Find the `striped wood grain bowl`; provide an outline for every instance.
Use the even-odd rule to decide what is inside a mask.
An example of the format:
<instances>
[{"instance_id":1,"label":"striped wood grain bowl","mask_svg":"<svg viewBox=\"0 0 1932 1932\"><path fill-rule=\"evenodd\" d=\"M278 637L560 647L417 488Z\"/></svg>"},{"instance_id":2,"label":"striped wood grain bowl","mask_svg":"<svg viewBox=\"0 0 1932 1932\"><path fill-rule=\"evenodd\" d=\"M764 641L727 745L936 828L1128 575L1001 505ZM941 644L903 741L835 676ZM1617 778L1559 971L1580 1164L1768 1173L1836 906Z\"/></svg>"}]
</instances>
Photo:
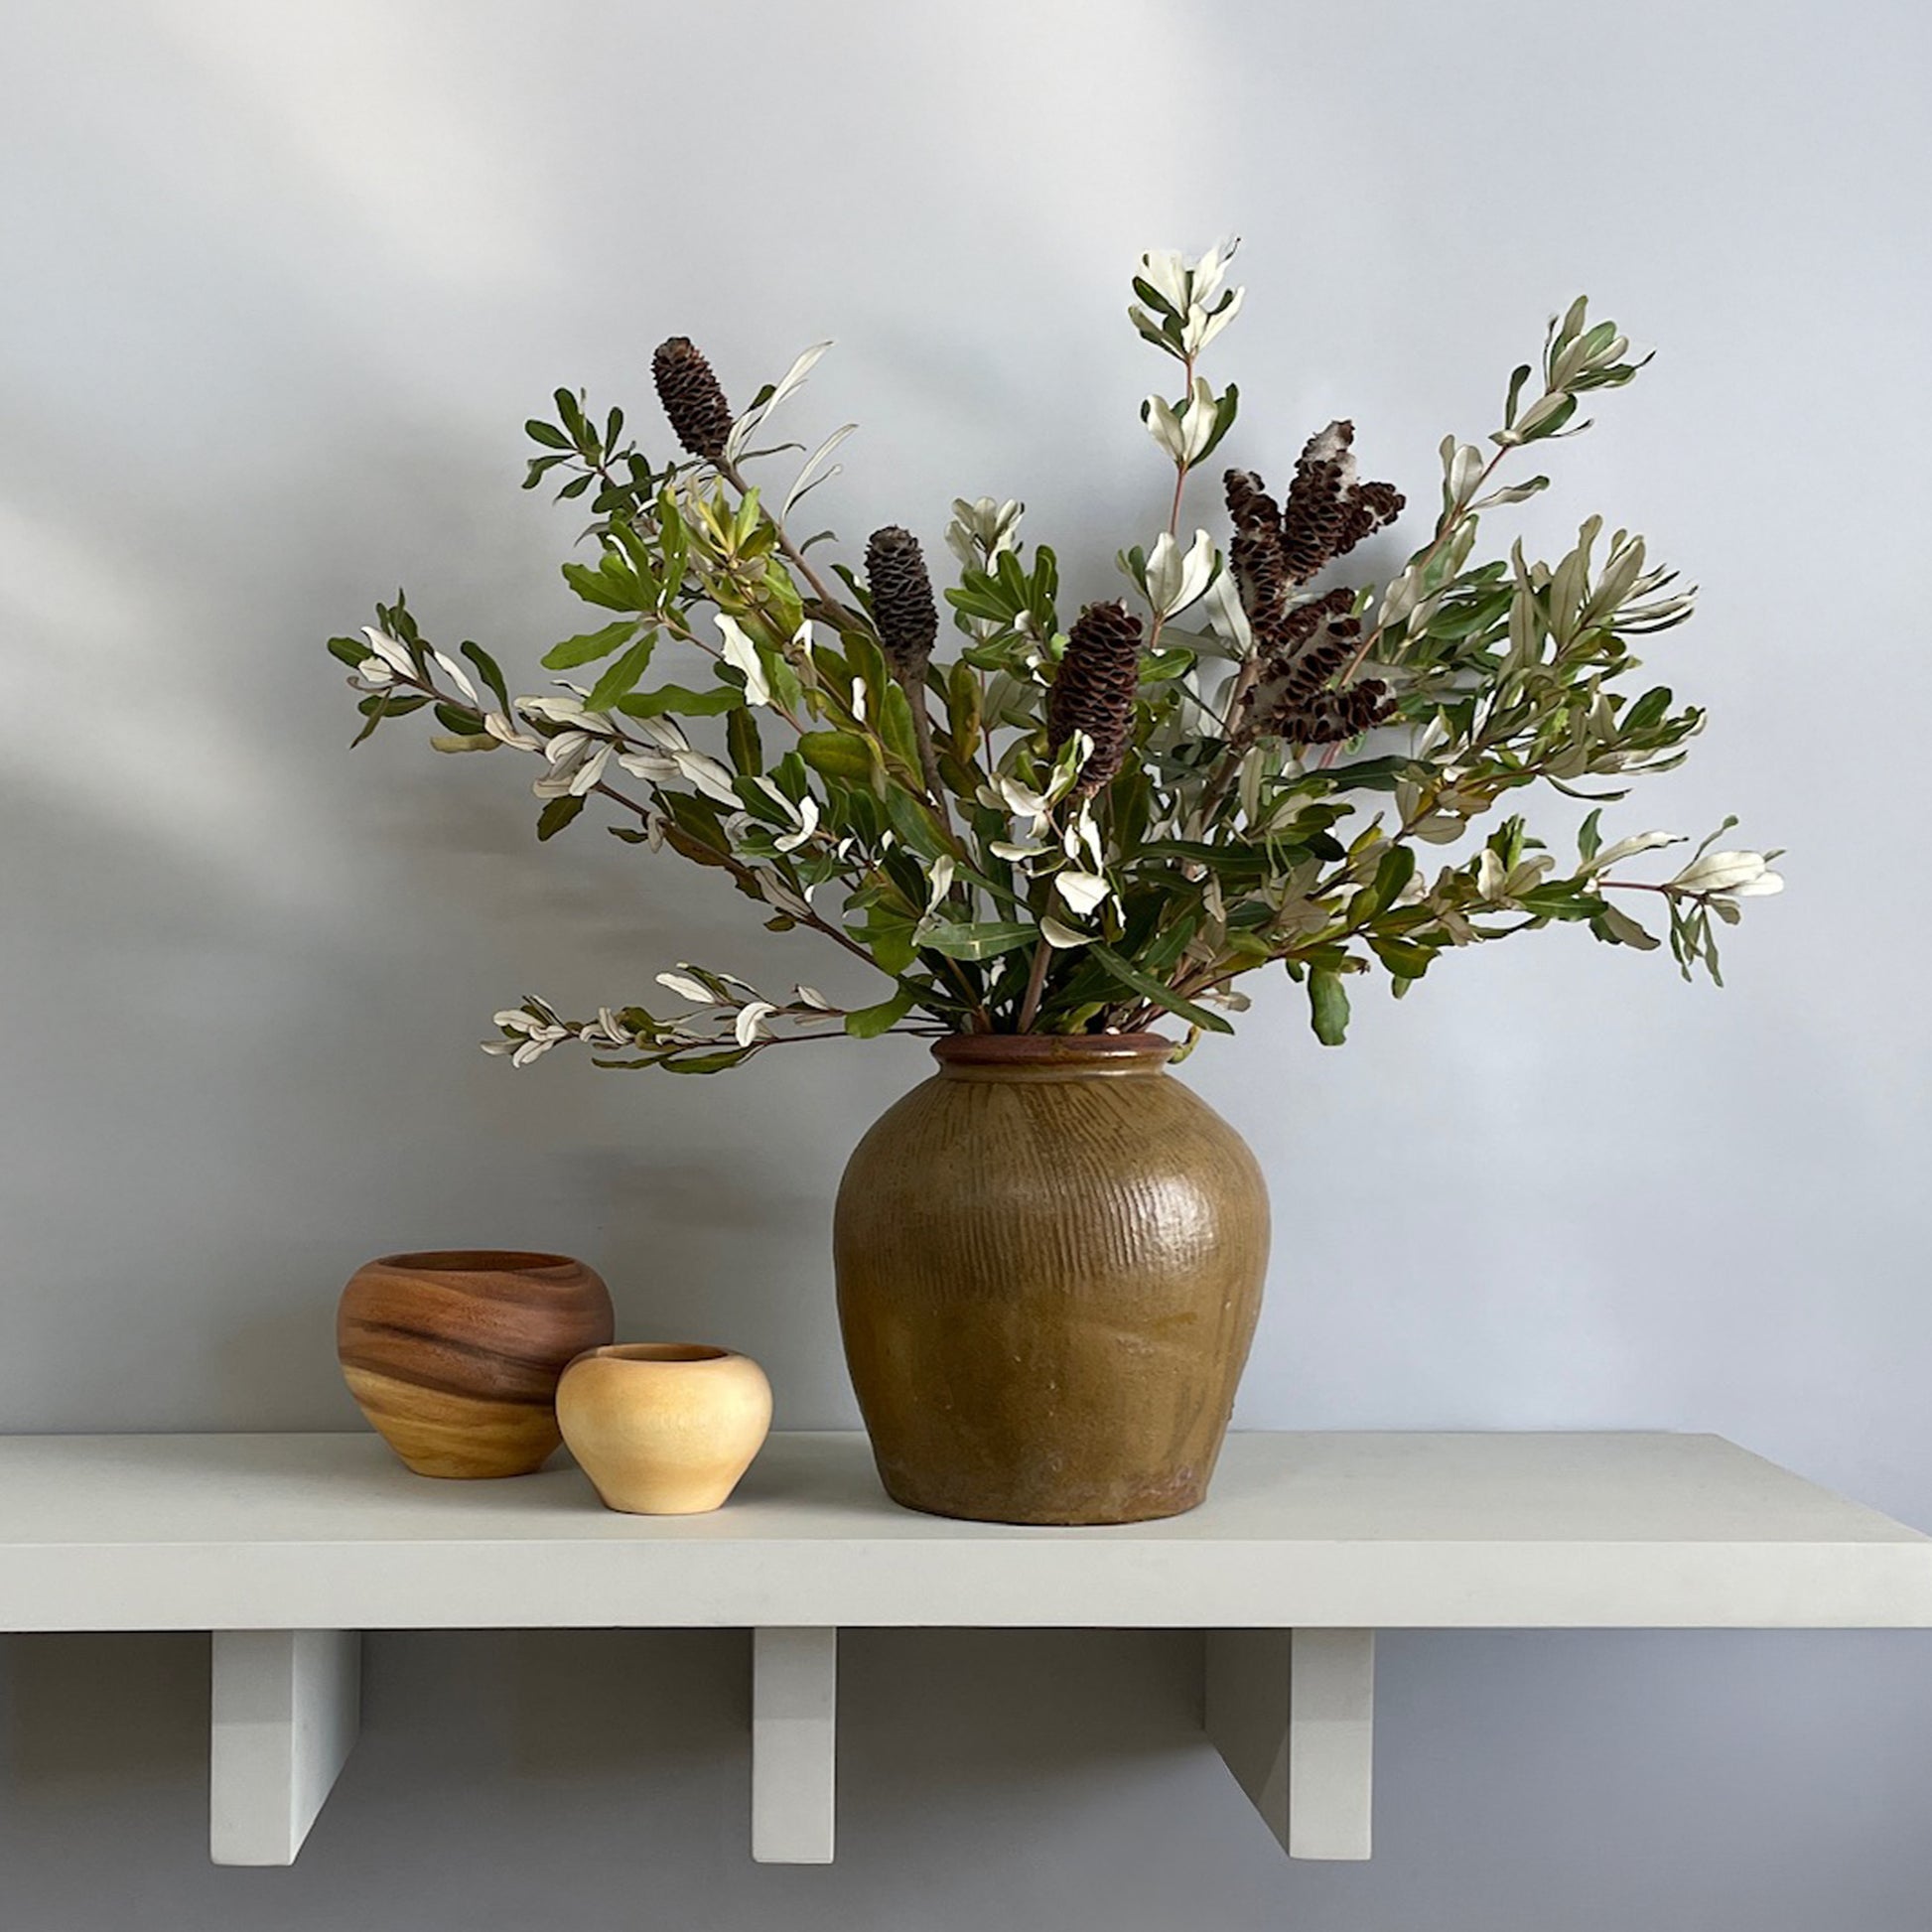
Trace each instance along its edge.
<instances>
[{"instance_id":1,"label":"striped wood grain bowl","mask_svg":"<svg viewBox=\"0 0 1932 1932\"><path fill-rule=\"evenodd\" d=\"M614 1311L603 1279L582 1263L562 1255L503 1251L447 1251L395 1255L368 1262L347 1283L338 1311L338 1348L345 1379L367 1420L412 1470L430 1477L478 1478L516 1475L537 1470L561 1444L554 1397L561 1371L578 1353L612 1341Z\"/></svg>"}]
</instances>

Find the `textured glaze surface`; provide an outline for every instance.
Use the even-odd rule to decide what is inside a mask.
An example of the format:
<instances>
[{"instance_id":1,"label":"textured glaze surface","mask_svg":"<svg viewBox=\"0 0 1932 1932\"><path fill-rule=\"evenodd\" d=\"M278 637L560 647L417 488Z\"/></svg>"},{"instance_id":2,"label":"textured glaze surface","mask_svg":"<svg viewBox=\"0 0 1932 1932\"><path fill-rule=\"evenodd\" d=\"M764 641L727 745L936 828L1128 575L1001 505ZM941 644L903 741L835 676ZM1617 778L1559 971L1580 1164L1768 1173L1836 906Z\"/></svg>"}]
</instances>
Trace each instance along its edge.
<instances>
[{"instance_id":1,"label":"textured glaze surface","mask_svg":"<svg viewBox=\"0 0 1932 1932\"><path fill-rule=\"evenodd\" d=\"M347 1283L338 1311L338 1348L345 1378L368 1421L416 1473L442 1477L493 1477L530 1473L541 1466L562 1441L554 1409L558 1377L574 1355L612 1339L613 1308L603 1280L584 1264L564 1256L494 1251L452 1251L391 1256L365 1264Z\"/></svg>"},{"instance_id":2,"label":"textured glaze surface","mask_svg":"<svg viewBox=\"0 0 1932 1932\"><path fill-rule=\"evenodd\" d=\"M769 1429L773 1403L768 1381L759 1365L746 1356L698 1344L621 1344L590 1350L567 1366L557 1390L556 1410L565 1441L609 1509L634 1514L679 1515L709 1512L723 1505L761 1448Z\"/></svg>"},{"instance_id":3,"label":"textured glaze surface","mask_svg":"<svg viewBox=\"0 0 1932 1932\"><path fill-rule=\"evenodd\" d=\"M1108 1042L1105 1057L1086 1057L1071 1040L1024 1058L948 1040L943 1070L891 1107L855 1150L841 1185L834 1228L839 1307L848 1362L886 1489L904 1505L944 1515L1027 1523L1119 1523L1180 1513L1204 1498L1256 1321L1268 1244L1266 1183L1243 1140L1162 1065L1166 1052Z\"/></svg>"}]
</instances>

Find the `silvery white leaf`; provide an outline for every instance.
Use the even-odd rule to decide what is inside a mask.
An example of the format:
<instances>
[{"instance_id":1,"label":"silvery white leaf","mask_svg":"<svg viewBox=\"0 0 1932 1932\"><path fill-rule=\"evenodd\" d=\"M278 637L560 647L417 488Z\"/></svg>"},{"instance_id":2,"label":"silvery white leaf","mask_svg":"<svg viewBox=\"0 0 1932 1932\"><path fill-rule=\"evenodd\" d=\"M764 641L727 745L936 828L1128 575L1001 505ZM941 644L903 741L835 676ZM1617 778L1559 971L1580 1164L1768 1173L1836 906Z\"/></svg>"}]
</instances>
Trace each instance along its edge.
<instances>
[{"instance_id":1,"label":"silvery white leaf","mask_svg":"<svg viewBox=\"0 0 1932 1932\"><path fill-rule=\"evenodd\" d=\"M481 701L476 687L461 664L444 652L437 650L432 653L436 662L468 702L481 708Z\"/></svg>"},{"instance_id":2,"label":"silvery white leaf","mask_svg":"<svg viewBox=\"0 0 1932 1932\"><path fill-rule=\"evenodd\" d=\"M519 731L503 713L491 711L483 718L483 729L493 738L507 747L524 752L541 752L544 748L544 741L533 734Z\"/></svg>"},{"instance_id":3,"label":"silvery white leaf","mask_svg":"<svg viewBox=\"0 0 1932 1932\"><path fill-rule=\"evenodd\" d=\"M1728 889L1728 896L1733 898L1775 895L1784 891L1784 882L1781 875L1775 871L1767 869L1755 877Z\"/></svg>"},{"instance_id":4,"label":"silvery white leaf","mask_svg":"<svg viewBox=\"0 0 1932 1932\"><path fill-rule=\"evenodd\" d=\"M1148 396L1144 408L1144 416L1149 432L1166 455L1176 464L1182 461L1185 444L1185 431L1175 411L1161 395Z\"/></svg>"},{"instance_id":5,"label":"silvery white leaf","mask_svg":"<svg viewBox=\"0 0 1932 1932\"><path fill-rule=\"evenodd\" d=\"M1660 830L1653 830L1619 840L1599 851L1589 863L1591 873L1601 872L1621 860L1642 852L1686 842L1686 835Z\"/></svg>"},{"instance_id":6,"label":"silvery white leaf","mask_svg":"<svg viewBox=\"0 0 1932 1932\"><path fill-rule=\"evenodd\" d=\"M1068 926L1049 914L1040 917L1039 928L1041 936L1049 946L1057 950L1066 950L1092 943L1093 935L1083 934Z\"/></svg>"},{"instance_id":7,"label":"silvery white leaf","mask_svg":"<svg viewBox=\"0 0 1932 1932\"><path fill-rule=\"evenodd\" d=\"M679 775L679 768L674 758L654 753L620 753L617 760L626 772L652 783L662 783L676 779Z\"/></svg>"},{"instance_id":8,"label":"silvery white leaf","mask_svg":"<svg viewBox=\"0 0 1932 1932\"><path fill-rule=\"evenodd\" d=\"M396 673L413 678L415 671L414 662L406 646L393 635L364 624L361 631L368 639L373 653L387 663Z\"/></svg>"},{"instance_id":9,"label":"silvery white leaf","mask_svg":"<svg viewBox=\"0 0 1932 1932\"><path fill-rule=\"evenodd\" d=\"M1211 312L1206 313L1197 326L1191 314L1186 332L1196 354L1208 346L1225 328L1233 321L1240 310L1245 293L1245 287L1237 287L1223 303Z\"/></svg>"},{"instance_id":10,"label":"silvery white leaf","mask_svg":"<svg viewBox=\"0 0 1932 1932\"><path fill-rule=\"evenodd\" d=\"M572 795L585 796L601 781L605 767L612 756L613 748L608 744L599 744L594 752L587 758L571 779L569 790Z\"/></svg>"},{"instance_id":11,"label":"silvery white leaf","mask_svg":"<svg viewBox=\"0 0 1932 1932\"><path fill-rule=\"evenodd\" d=\"M718 1003L714 995L703 983L688 975L676 972L661 972L655 976L656 982L679 996L700 1006L714 1006Z\"/></svg>"},{"instance_id":12,"label":"silvery white leaf","mask_svg":"<svg viewBox=\"0 0 1932 1932\"><path fill-rule=\"evenodd\" d=\"M1150 284L1177 312L1183 312L1188 305L1187 270L1181 254L1173 249L1145 252L1141 259L1141 278Z\"/></svg>"},{"instance_id":13,"label":"silvery white leaf","mask_svg":"<svg viewBox=\"0 0 1932 1932\"><path fill-rule=\"evenodd\" d=\"M1208 589L1207 608L1210 626L1215 633L1229 641L1243 658L1252 654L1254 646L1252 630L1231 572L1223 572Z\"/></svg>"},{"instance_id":14,"label":"silvery white leaf","mask_svg":"<svg viewBox=\"0 0 1932 1932\"><path fill-rule=\"evenodd\" d=\"M1731 892L1765 875L1768 863L1762 854L1750 851L1726 851L1709 854L1695 861L1669 883L1687 893Z\"/></svg>"},{"instance_id":15,"label":"silvery white leaf","mask_svg":"<svg viewBox=\"0 0 1932 1932\"><path fill-rule=\"evenodd\" d=\"M386 661L379 657L372 656L361 661L356 668L356 675L367 685L379 690L393 683L395 674Z\"/></svg>"},{"instance_id":16,"label":"silvery white leaf","mask_svg":"<svg viewBox=\"0 0 1932 1932\"><path fill-rule=\"evenodd\" d=\"M756 1001L739 1010L734 1023L734 1033L739 1046L750 1046L757 1038L769 1035L769 1030L763 1024L767 1017L777 1011L775 1004L765 1001Z\"/></svg>"},{"instance_id":17,"label":"silvery white leaf","mask_svg":"<svg viewBox=\"0 0 1932 1932\"><path fill-rule=\"evenodd\" d=\"M798 1003L826 1012L836 1012L840 1011L819 992L814 988L800 983L794 989L795 998Z\"/></svg>"},{"instance_id":18,"label":"silvery white leaf","mask_svg":"<svg viewBox=\"0 0 1932 1932\"><path fill-rule=\"evenodd\" d=\"M728 461L736 461L759 426L802 384L813 367L833 344L829 340L810 346L797 357L786 372L773 387L771 394L759 406L750 410L734 424L727 441L725 454Z\"/></svg>"},{"instance_id":19,"label":"silvery white leaf","mask_svg":"<svg viewBox=\"0 0 1932 1932\"><path fill-rule=\"evenodd\" d=\"M926 910L928 914L932 913L950 891L955 873L955 862L950 856L943 854L931 863L929 875L929 893Z\"/></svg>"},{"instance_id":20,"label":"silvery white leaf","mask_svg":"<svg viewBox=\"0 0 1932 1932\"><path fill-rule=\"evenodd\" d=\"M756 645L735 618L720 612L714 620L723 636L723 653L727 662L744 674L746 680L745 695L753 706L767 706L770 701L770 688Z\"/></svg>"},{"instance_id":21,"label":"silvery white leaf","mask_svg":"<svg viewBox=\"0 0 1932 1932\"><path fill-rule=\"evenodd\" d=\"M1191 386L1187 412L1183 427L1182 456L1190 464L1198 460L1216 429L1218 414L1216 401L1211 388L1204 378L1196 376Z\"/></svg>"},{"instance_id":22,"label":"silvery white leaf","mask_svg":"<svg viewBox=\"0 0 1932 1932\"><path fill-rule=\"evenodd\" d=\"M771 873L761 871L758 876L758 887L762 897L776 909L794 918L806 919L812 917L810 905Z\"/></svg>"},{"instance_id":23,"label":"silvery white leaf","mask_svg":"<svg viewBox=\"0 0 1932 1932\"><path fill-rule=\"evenodd\" d=\"M553 766L561 765L575 759L592 742L588 734L580 730L571 730L554 735L545 746L545 756Z\"/></svg>"},{"instance_id":24,"label":"silvery white leaf","mask_svg":"<svg viewBox=\"0 0 1932 1932\"><path fill-rule=\"evenodd\" d=\"M819 823L819 812L816 800L808 794L799 805L790 807L798 823L795 830L773 840L775 850L788 853L809 841L816 831Z\"/></svg>"},{"instance_id":25,"label":"silvery white leaf","mask_svg":"<svg viewBox=\"0 0 1932 1932\"><path fill-rule=\"evenodd\" d=\"M1068 869L1057 873L1054 878L1054 888L1062 899L1081 917L1090 916L1111 895L1106 879L1085 872Z\"/></svg>"},{"instance_id":26,"label":"silvery white leaf","mask_svg":"<svg viewBox=\"0 0 1932 1932\"><path fill-rule=\"evenodd\" d=\"M780 517L787 516L800 497L822 479L818 473L831 455L859 426L855 423L847 423L832 433L808 459L800 471L781 506Z\"/></svg>"},{"instance_id":27,"label":"silvery white leaf","mask_svg":"<svg viewBox=\"0 0 1932 1932\"><path fill-rule=\"evenodd\" d=\"M665 717L652 717L634 720L636 729L662 752L673 755L690 750L689 742L679 727Z\"/></svg>"},{"instance_id":28,"label":"silvery white leaf","mask_svg":"<svg viewBox=\"0 0 1932 1932\"><path fill-rule=\"evenodd\" d=\"M732 782L732 774L718 761L701 753L687 751L674 754L675 760L682 774L701 791L722 803L735 806L742 802Z\"/></svg>"}]
</instances>

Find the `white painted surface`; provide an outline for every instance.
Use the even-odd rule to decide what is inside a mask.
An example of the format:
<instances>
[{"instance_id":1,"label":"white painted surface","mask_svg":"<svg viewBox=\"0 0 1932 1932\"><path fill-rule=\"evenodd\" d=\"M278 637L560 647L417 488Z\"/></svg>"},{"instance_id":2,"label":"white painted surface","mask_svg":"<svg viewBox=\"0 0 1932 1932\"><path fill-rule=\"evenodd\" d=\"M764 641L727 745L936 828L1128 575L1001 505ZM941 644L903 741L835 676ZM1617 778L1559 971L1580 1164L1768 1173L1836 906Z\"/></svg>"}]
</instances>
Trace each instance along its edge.
<instances>
[{"instance_id":1,"label":"white painted surface","mask_svg":"<svg viewBox=\"0 0 1932 1932\"><path fill-rule=\"evenodd\" d=\"M836 1764L837 1631L830 1628L759 1628L754 1634L752 1855L759 1863L831 1863L834 1855Z\"/></svg>"},{"instance_id":2,"label":"white painted surface","mask_svg":"<svg viewBox=\"0 0 1932 1932\"><path fill-rule=\"evenodd\" d=\"M360 1634L353 1631L315 1628L290 1630L216 1630L212 1636L209 1824L210 1859L215 1864L284 1866L292 1864L358 1735L360 1701Z\"/></svg>"},{"instance_id":3,"label":"white painted surface","mask_svg":"<svg viewBox=\"0 0 1932 1932\"><path fill-rule=\"evenodd\" d=\"M1164 1523L1072 1530L956 1523L899 1510L879 1489L862 1437L839 1434L776 1434L731 1504L708 1517L644 1519L605 1511L573 1467L504 1482L445 1483L413 1477L369 1435L0 1439L0 1629L905 1625L1236 1627L1932 1626L1932 1541L1711 1436L1254 1434L1233 1437L1208 1505Z\"/></svg>"},{"instance_id":4,"label":"white painted surface","mask_svg":"<svg viewBox=\"0 0 1932 1932\"><path fill-rule=\"evenodd\" d=\"M1284 1851L1289 1845L1289 1738L1292 1631L1284 1629L1230 1629L1204 1632L1204 1729L1228 1768Z\"/></svg>"},{"instance_id":5,"label":"white painted surface","mask_svg":"<svg viewBox=\"0 0 1932 1932\"><path fill-rule=\"evenodd\" d=\"M1298 1860L1358 1863L1370 1857L1373 1768L1374 1634L1371 1630L1302 1628L1294 1630L1209 1630L1204 1643L1204 1728L1234 1777L1285 1851Z\"/></svg>"},{"instance_id":6,"label":"white painted surface","mask_svg":"<svg viewBox=\"0 0 1932 1932\"><path fill-rule=\"evenodd\" d=\"M1293 1634L1288 1748L1288 1852L1296 1859L1358 1862L1370 1857L1373 1765L1374 1632L1369 1630L1298 1628Z\"/></svg>"}]
</instances>

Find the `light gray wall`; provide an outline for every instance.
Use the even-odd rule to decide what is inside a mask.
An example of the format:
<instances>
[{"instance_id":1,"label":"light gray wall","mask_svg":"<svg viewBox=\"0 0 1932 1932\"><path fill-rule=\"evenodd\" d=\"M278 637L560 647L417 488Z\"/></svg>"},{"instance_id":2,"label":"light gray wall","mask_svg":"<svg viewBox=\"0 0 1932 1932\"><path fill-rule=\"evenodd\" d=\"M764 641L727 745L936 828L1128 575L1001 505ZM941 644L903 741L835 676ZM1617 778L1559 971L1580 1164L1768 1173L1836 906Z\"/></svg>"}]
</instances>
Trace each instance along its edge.
<instances>
[{"instance_id":1,"label":"light gray wall","mask_svg":"<svg viewBox=\"0 0 1932 1932\"><path fill-rule=\"evenodd\" d=\"M1344 1053L1317 1049L1286 986L1187 1074L1253 1141L1274 1180L1283 1238L1239 1420L1252 1426L1708 1427L1929 1526L1924 780L1914 728L1932 699L1920 555L1928 522L1927 17L1912 5L1106 4L769 7L69 0L8 9L0 388L0 647L6 662L0 1428L348 1427L330 1342L334 1293L365 1254L444 1241L565 1246L608 1272L627 1330L724 1337L768 1363L786 1424L849 1424L826 1263L830 1193L847 1147L922 1064L905 1042L764 1061L718 1082L600 1076L559 1056L516 1076L474 1050L492 1009L528 988L594 1007L682 956L775 974L808 969L686 870L578 833L539 854L520 768L433 758L399 726L348 759L346 698L317 643L404 580L440 637L478 636L519 664L579 624L553 570L573 520L518 490L521 420L569 381L648 422L648 346L689 332L741 398L811 339L840 339L797 409L802 430L864 422L822 503L850 534L892 517L936 540L954 492L1021 494L1082 589L1106 591L1113 548L1156 525L1161 470L1134 417L1157 371L1120 317L1132 255L1241 229L1250 306L1218 356L1249 402L1230 454L1280 473L1312 425L1352 413L1370 466L1428 500L1440 435L1488 428L1506 370L1578 288L1663 353L1558 466L1542 539L1595 507L1644 531L1706 587L1703 618L1657 653L1716 720L1690 770L1652 787L1622 829L1743 814L1742 837L1791 846L1787 897L1751 907L1723 996L1569 932L1447 966L1402 1009L1369 996ZM15 1639L0 1650L0 1879L21 1932L495 1924L528 1911L557 1926L1318 1927L1324 1932L1924 1932L1931 1884L1932 1650L1916 1638L1396 1637L1385 1644L1377 1859L1364 1868L1288 1867L1192 1731L1182 1638L900 1636L852 1642L842 1863L827 1872L755 1870L744 1858L742 1650L728 1638L414 1637L376 1643L366 1740L294 1873L218 1873L202 1864L201 1651L188 1639Z\"/></svg>"}]
</instances>

